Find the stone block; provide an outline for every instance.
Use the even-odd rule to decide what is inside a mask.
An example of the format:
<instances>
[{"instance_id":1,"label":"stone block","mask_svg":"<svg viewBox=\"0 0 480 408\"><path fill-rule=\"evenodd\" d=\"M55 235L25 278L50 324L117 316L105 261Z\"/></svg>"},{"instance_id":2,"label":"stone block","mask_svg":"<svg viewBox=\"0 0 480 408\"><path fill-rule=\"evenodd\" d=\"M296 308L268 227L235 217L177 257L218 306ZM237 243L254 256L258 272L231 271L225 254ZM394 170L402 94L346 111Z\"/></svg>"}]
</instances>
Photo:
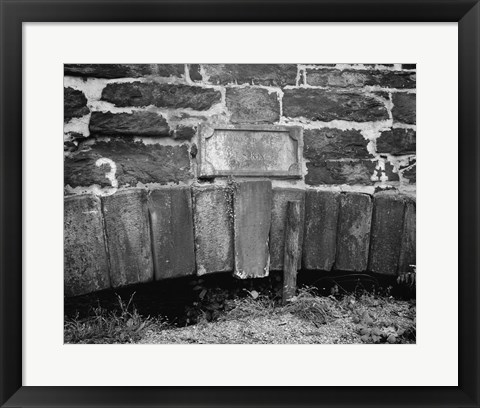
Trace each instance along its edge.
<instances>
[{"instance_id":1,"label":"stone block","mask_svg":"<svg viewBox=\"0 0 480 408\"><path fill-rule=\"evenodd\" d=\"M397 273L402 237L405 202L403 197L394 192L386 191L374 195L374 206L372 224L369 266L369 271L381 274L390 275L396 275Z\"/></svg>"},{"instance_id":2,"label":"stone block","mask_svg":"<svg viewBox=\"0 0 480 408\"><path fill-rule=\"evenodd\" d=\"M323 70L307 70L307 84L312 86L333 87L354 87L377 86L385 88L407 89L416 87L416 74L411 72L369 70L332 70L327 69Z\"/></svg>"},{"instance_id":3,"label":"stone block","mask_svg":"<svg viewBox=\"0 0 480 408\"><path fill-rule=\"evenodd\" d=\"M271 181L247 181L237 183L237 187L234 195L234 276L241 279L252 278L258 278L268 276L269 272L270 259L269 248L269 235L271 222L272 202L272 190Z\"/></svg>"},{"instance_id":4,"label":"stone block","mask_svg":"<svg viewBox=\"0 0 480 408\"><path fill-rule=\"evenodd\" d=\"M148 196L148 208L150 217L153 260L156 280L195 274L194 238L193 231L193 218L190 187L166 187L151 191Z\"/></svg>"},{"instance_id":5,"label":"stone block","mask_svg":"<svg viewBox=\"0 0 480 408\"><path fill-rule=\"evenodd\" d=\"M64 163L64 183L72 187L85 186L96 184L102 187L112 187L112 177L117 181L119 187L126 186L136 187L138 183L161 183L187 181L193 177L190 168L190 159L188 149L186 145L174 146L168 146L157 144L145 144L141 142L136 142L132 139L124 139L120 138L109 141L97 141L86 149L79 150L66 157ZM115 164L114 169L110 163L97 166L97 161L102 158L111 160Z\"/></svg>"},{"instance_id":6,"label":"stone block","mask_svg":"<svg viewBox=\"0 0 480 408\"><path fill-rule=\"evenodd\" d=\"M76 90L70 87L66 87L68 88L64 88L64 123L69 122L73 118L83 117L83 116L87 115L90 111L87 105L87 100L83 92L79 90Z\"/></svg>"},{"instance_id":7,"label":"stone block","mask_svg":"<svg viewBox=\"0 0 480 408\"><path fill-rule=\"evenodd\" d=\"M282 87L288 85L296 85L297 69L296 64L207 64L203 66L210 83L218 85L237 84L244 84Z\"/></svg>"},{"instance_id":8,"label":"stone block","mask_svg":"<svg viewBox=\"0 0 480 408\"><path fill-rule=\"evenodd\" d=\"M135 111L131 113L92 112L89 125L89 130L91 135L120 136L133 136L156 137L170 137L170 129L164 117L154 112Z\"/></svg>"},{"instance_id":9,"label":"stone block","mask_svg":"<svg viewBox=\"0 0 480 408\"><path fill-rule=\"evenodd\" d=\"M182 126L178 126L173 134L174 139L179 140L191 140L192 138L196 133L196 127L184 126L180 125Z\"/></svg>"},{"instance_id":10,"label":"stone block","mask_svg":"<svg viewBox=\"0 0 480 408\"><path fill-rule=\"evenodd\" d=\"M189 64L189 75L191 80L194 81L200 81L202 80L201 69L200 65L198 64Z\"/></svg>"},{"instance_id":11,"label":"stone block","mask_svg":"<svg viewBox=\"0 0 480 408\"><path fill-rule=\"evenodd\" d=\"M151 234L148 216L146 191L133 189L120 191L110 196L102 197L107 243L110 261L112 288L149 281L153 280L154 271L151 247Z\"/></svg>"},{"instance_id":12,"label":"stone block","mask_svg":"<svg viewBox=\"0 0 480 408\"><path fill-rule=\"evenodd\" d=\"M133 78L153 75L163 77L168 77L172 76L177 77L181 77L185 72L184 64L64 64L64 74L67 76L74 76L89 77L113 79L114 78Z\"/></svg>"},{"instance_id":13,"label":"stone block","mask_svg":"<svg viewBox=\"0 0 480 408\"><path fill-rule=\"evenodd\" d=\"M197 187L193 188L195 242L196 256L197 274L202 275L215 272L220 272L233 271L234 266L233 257L233 197L227 188L210 186L206 187Z\"/></svg>"},{"instance_id":14,"label":"stone block","mask_svg":"<svg viewBox=\"0 0 480 408\"><path fill-rule=\"evenodd\" d=\"M340 200L340 204L337 235L337 246L335 266L335 270L346 271L352 271L363 272L367 270L370 241L371 220L372 216L373 203L370 195L359 193L346 193L341 195Z\"/></svg>"},{"instance_id":15,"label":"stone block","mask_svg":"<svg viewBox=\"0 0 480 408\"><path fill-rule=\"evenodd\" d=\"M408 180L409 183L411 183L415 184L417 181L417 165L414 161L414 164L409 168L403 171L402 175L404 179Z\"/></svg>"},{"instance_id":16,"label":"stone block","mask_svg":"<svg viewBox=\"0 0 480 408\"><path fill-rule=\"evenodd\" d=\"M330 271L335 263L337 240L337 229L339 210L340 196L340 192L307 190L306 194L305 209L305 229L303 247L303 264L305 269L310 270L315 270Z\"/></svg>"},{"instance_id":17,"label":"stone block","mask_svg":"<svg viewBox=\"0 0 480 408\"><path fill-rule=\"evenodd\" d=\"M317 162L325 159L366 158L370 157L367 147L368 142L358 130L343 130L331 128L325 128L321 129L304 130L304 157L309 160Z\"/></svg>"},{"instance_id":18,"label":"stone block","mask_svg":"<svg viewBox=\"0 0 480 408\"><path fill-rule=\"evenodd\" d=\"M399 122L409 124L416 124L416 94L404 93L393 93L392 96L393 105L392 114L394 122Z\"/></svg>"},{"instance_id":19,"label":"stone block","mask_svg":"<svg viewBox=\"0 0 480 408\"><path fill-rule=\"evenodd\" d=\"M410 198L406 198L402 237L400 253L398 265L398 272L401 273L413 271L410 265L416 265L416 203L414 199Z\"/></svg>"},{"instance_id":20,"label":"stone block","mask_svg":"<svg viewBox=\"0 0 480 408\"><path fill-rule=\"evenodd\" d=\"M284 259L285 233L287 206L288 201L300 201L300 213L301 221L299 241L299 246L300 254L302 253L303 235L303 229L305 213L305 190L290 188L273 188L271 227L270 232L270 270L280 271L283 270ZM299 257L298 268L301 269L301 257Z\"/></svg>"},{"instance_id":21,"label":"stone block","mask_svg":"<svg viewBox=\"0 0 480 408\"><path fill-rule=\"evenodd\" d=\"M102 90L102 100L112 103L120 107L143 107L152 105L163 108L170 108L174 109L189 108L196 110L207 110L215 104L221 102L221 94L218 90L194 86L175 84L165 84L150 82L133 82L129 83L110 83Z\"/></svg>"},{"instance_id":22,"label":"stone block","mask_svg":"<svg viewBox=\"0 0 480 408\"><path fill-rule=\"evenodd\" d=\"M64 293L65 297L80 295L109 288L110 283L108 259L106 250L100 198L92 195L84 195L64 198Z\"/></svg>"},{"instance_id":23,"label":"stone block","mask_svg":"<svg viewBox=\"0 0 480 408\"><path fill-rule=\"evenodd\" d=\"M376 149L377 153L388 153L394 155L399 155L416 154L416 131L412 129L394 128L390 130L382 132L376 141Z\"/></svg>"},{"instance_id":24,"label":"stone block","mask_svg":"<svg viewBox=\"0 0 480 408\"><path fill-rule=\"evenodd\" d=\"M311 185L336 184L334 185L346 184L350 185L357 184L370 185L374 183L371 178L375 171L376 163L370 160L364 159L360 159L344 160L340 159L338 160L325 160L317 162L311 162L307 163L307 173L305 177L305 183Z\"/></svg>"},{"instance_id":25,"label":"stone block","mask_svg":"<svg viewBox=\"0 0 480 408\"><path fill-rule=\"evenodd\" d=\"M226 106L232 115L230 121L233 123L272 123L278 121L280 117L280 105L278 99L277 93L268 91L267 89L257 88L227 88L226 93Z\"/></svg>"},{"instance_id":26,"label":"stone block","mask_svg":"<svg viewBox=\"0 0 480 408\"><path fill-rule=\"evenodd\" d=\"M283 99L283 116L292 118L301 117L311 120L326 121L341 120L363 122L385 120L389 119L388 113L385 104L378 100L370 96L355 92L335 91L322 89L302 88L297 88L293 89L285 89Z\"/></svg>"}]
</instances>

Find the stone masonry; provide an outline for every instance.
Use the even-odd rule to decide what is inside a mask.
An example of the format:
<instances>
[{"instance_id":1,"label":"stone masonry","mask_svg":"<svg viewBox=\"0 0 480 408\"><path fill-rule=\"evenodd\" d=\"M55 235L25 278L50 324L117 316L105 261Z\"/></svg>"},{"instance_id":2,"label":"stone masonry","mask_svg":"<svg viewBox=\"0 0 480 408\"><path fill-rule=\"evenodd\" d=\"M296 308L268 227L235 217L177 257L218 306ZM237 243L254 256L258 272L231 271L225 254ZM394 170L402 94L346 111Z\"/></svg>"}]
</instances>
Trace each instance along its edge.
<instances>
[{"instance_id":1,"label":"stone masonry","mask_svg":"<svg viewBox=\"0 0 480 408\"><path fill-rule=\"evenodd\" d=\"M65 64L64 69L64 163L66 283L65 291L69 296L121 285L180 276L234 270L233 201L228 197L226 179L199 180L199 127L264 125L299 126L303 133L302 178L289 180L272 179L272 218L269 235L270 270L280 270L283 264L283 220L287 199L301 199L302 219L300 268L315 270L364 271L394 275L407 269L415 260L416 119L416 65L395 63L391 64ZM183 220L169 220L169 214L177 214ZM175 225L188 229L178 236ZM173 253L179 245L187 256ZM138 220L129 226L129 212ZM84 222L92 223L84 230L78 225ZM90 243L81 245L91 232Z\"/></svg>"}]
</instances>

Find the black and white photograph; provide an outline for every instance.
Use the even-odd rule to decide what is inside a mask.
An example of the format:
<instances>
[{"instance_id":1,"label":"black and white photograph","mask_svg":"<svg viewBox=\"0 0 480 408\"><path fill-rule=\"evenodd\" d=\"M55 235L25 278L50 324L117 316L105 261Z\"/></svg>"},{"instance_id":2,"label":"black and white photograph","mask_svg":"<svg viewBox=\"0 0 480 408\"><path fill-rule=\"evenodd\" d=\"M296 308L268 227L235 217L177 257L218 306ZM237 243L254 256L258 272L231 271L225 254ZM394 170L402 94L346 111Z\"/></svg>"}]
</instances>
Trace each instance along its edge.
<instances>
[{"instance_id":1,"label":"black and white photograph","mask_svg":"<svg viewBox=\"0 0 480 408\"><path fill-rule=\"evenodd\" d=\"M64 136L64 344L416 344L416 61L347 63L279 63L239 64L180 63L168 64L63 64Z\"/></svg>"}]
</instances>

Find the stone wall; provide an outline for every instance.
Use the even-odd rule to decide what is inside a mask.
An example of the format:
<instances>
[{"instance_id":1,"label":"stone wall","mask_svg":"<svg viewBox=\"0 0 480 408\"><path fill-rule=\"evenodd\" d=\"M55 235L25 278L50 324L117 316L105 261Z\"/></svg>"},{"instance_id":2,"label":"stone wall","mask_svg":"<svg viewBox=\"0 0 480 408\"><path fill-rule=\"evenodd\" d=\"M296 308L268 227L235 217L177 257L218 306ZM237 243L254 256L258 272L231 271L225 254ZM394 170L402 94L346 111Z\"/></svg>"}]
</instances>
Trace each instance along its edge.
<instances>
[{"instance_id":1,"label":"stone wall","mask_svg":"<svg viewBox=\"0 0 480 408\"><path fill-rule=\"evenodd\" d=\"M308 64L218 65L204 64L67 64L64 68L64 141L65 243L66 293L71 295L113 286L183 275L232 270L231 234L227 217L223 223L217 214L200 213L203 203L229 207L223 198L227 180L220 178L206 182L198 178L198 127L202 124L212 126L253 124L258 125L293 125L302 127L304 140L302 178L294 180L274 179L270 250L273 269L280 269L283 261L281 254L283 193L302 197L305 207L302 266L308 269L322 270L367 271L395 274L414 263L415 233L416 134L415 103L416 72L413 64ZM187 255L184 259L170 249L172 260L157 248L176 242ZM218 234L218 246L208 248L214 234ZM202 227L208 236L201 237ZM131 232L141 225L142 231Z\"/></svg>"}]
</instances>

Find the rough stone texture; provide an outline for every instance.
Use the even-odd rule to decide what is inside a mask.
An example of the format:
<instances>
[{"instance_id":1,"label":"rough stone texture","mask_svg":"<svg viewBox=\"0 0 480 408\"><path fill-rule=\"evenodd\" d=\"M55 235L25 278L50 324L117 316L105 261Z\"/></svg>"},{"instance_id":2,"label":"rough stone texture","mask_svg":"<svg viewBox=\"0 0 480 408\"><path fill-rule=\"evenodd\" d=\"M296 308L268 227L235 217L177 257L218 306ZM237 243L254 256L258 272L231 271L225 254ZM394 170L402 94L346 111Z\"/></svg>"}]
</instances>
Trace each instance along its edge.
<instances>
[{"instance_id":1,"label":"rough stone texture","mask_svg":"<svg viewBox=\"0 0 480 408\"><path fill-rule=\"evenodd\" d=\"M388 178L388 181L399 181L399 177L398 172L394 172L394 166L388 161L386 161L385 164L385 174Z\"/></svg>"},{"instance_id":2,"label":"rough stone texture","mask_svg":"<svg viewBox=\"0 0 480 408\"><path fill-rule=\"evenodd\" d=\"M77 151L64 159L64 184L72 187L85 186L96 184L102 187L112 186L111 181L105 177L113 169L108 165L96 166L97 159L107 158L116 163L115 177L119 186L136 186L138 182L147 183L161 183L185 181L192 178L190 171L190 160L187 146L165 146L156 144L148 145L128 139L117 139L106 142L98 141L89 148Z\"/></svg>"},{"instance_id":3,"label":"rough stone texture","mask_svg":"<svg viewBox=\"0 0 480 408\"><path fill-rule=\"evenodd\" d=\"M185 68L183 64L64 64L64 75L69 76L76 76L102 78L118 78L150 76L151 75L163 77L170 77L168 76L181 77L184 73Z\"/></svg>"},{"instance_id":4,"label":"rough stone texture","mask_svg":"<svg viewBox=\"0 0 480 408\"><path fill-rule=\"evenodd\" d=\"M301 255L303 240L303 228L305 216L305 190L289 188L273 188L273 195L272 216L270 232L270 270L283 270L284 258L285 234L286 219L287 205L288 201L300 201L300 211L301 221L299 241L299 249ZM301 257L299 257L298 269L301 269Z\"/></svg>"},{"instance_id":5,"label":"rough stone texture","mask_svg":"<svg viewBox=\"0 0 480 408\"><path fill-rule=\"evenodd\" d=\"M89 127L90 135L125 136L167 137L171 134L167 121L163 116L153 112L136 111L131 113L92 112Z\"/></svg>"},{"instance_id":6,"label":"rough stone texture","mask_svg":"<svg viewBox=\"0 0 480 408\"><path fill-rule=\"evenodd\" d=\"M268 276L269 272L270 259L269 248L269 234L271 222L272 208L272 188L271 181L254 181L238 182L234 197L234 276L241 279L252 278L258 278Z\"/></svg>"},{"instance_id":7,"label":"rough stone texture","mask_svg":"<svg viewBox=\"0 0 480 408\"><path fill-rule=\"evenodd\" d=\"M414 199L410 198L406 198L403 228L400 253L398 265L398 272L401 273L412 271L411 265L416 265L416 203Z\"/></svg>"},{"instance_id":8,"label":"rough stone texture","mask_svg":"<svg viewBox=\"0 0 480 408\"><path fill-rule=\"evenodd\" d=\"M406 179L410 182L408 183L416 183L416 164L406 170L404 170L402 174L404 179Z\"/></svg>"},{"instance_id":9,"label":"rough stone texture","mask_svg":"<svg viewBox=\"0 0 480 408\"><path fill-rule=\"evenodd\" d=\"M196 128L187 126L178 126L173 135L174 139L179 140L190 140L196 133Z\"/></svg>"},{"instance_id":10,"label":"rough stone texture","mask_svg":"<svg viewBox=\"0 0 480 408\"><path fill-rule=\"evenodd\" d=\"M280 117L280 107L276 92L269 93L268 90L260 88L227 88L226 93L226 105L228 109L232 114L231 119L231 123L272 123L278 121Z\"/></svg>"},{"instance_id":11,"label":"rough stone texture","mask_svg":"<svg viewBox=\"0 0 480 408\"><path fill-rule=\"evenodd\" d=\"M404 181L406 180L409 183L416 183L416 158L414 157L410 157L408 161L409 162L405 164L400 166L399 170L403 177Z\"/></svg>"},{"instance_id":12,"label":"rough stone texture","mask_svg":"<svg viewBox=\"0 0 480 408\"><path fill-rule=\"evenodd\" d=\"M305 158L316 162L320 160L329 159L354 158L367 158L370 156L367 150L367 146L368 142L358 130L345 130L325 128L321 129L304 130L304 156Z\"/></svg>"},{"instance_id":13,"label":"rough stone texture","mask_svg":"<svg viewBox=\"0 0 480 408\"><path fill-rule=\"evenodd\" d=\"M189 67L189 75L191 80L196 81L200 81L202 80L202 76L200 70L200 65L198 64L190 64Z\"/></svg>"},{"instance_id":14,"label":"rough stone texture","mask_svg":"<svg viewBox=\"0 0 480 408\"><path fill-rule=\"evenodd\" d=\"M391 191L385 191L374 196L374 207L372 220L371 243L370 248L369 271L381 274L390 275L396 275L398 267L403 228L403 221L405 202L404 198L396 193Z\"/></svg>"},{"instance_id":15,"label":"rough stone texture","mask_svg":"<svg viewBox=\"0 0 480 408\"><path fill-rule=\"evenodd\" d=\"M107 85L102 92L102 100L112 103L120 107L142 107L152 105L159 107L170 108L190 108L196 110L207 110L215 104L221 101L221 93L213 89L194 86L152 83L133 82L131 83L112 83Z\"/></svg>"},{"instance_id":16,"label":"rough stone texture","mask_svg":"<svg viewBox=\"0 0 480 408\"><path fill-rule=\"evenodd\" d=\"M209 273L218 272L233 271L234 264L233 257L233 199L228 193L226 188L222 188L211 186L193 189L194 209L194 221L197 274L202 275Z\"/></svg>"},{"instance_id":17,"label":"rough stone texture","mask_svg":"<svg viewBox=\"0 0 480 408\"><path fill-rule=\"evenodd\" d=\"M156 280L195 274L195 262L193 228L193 218L190 187L167 187L151 191L148 197L148 207L152 234L151 236L154 267Z\"/></svg>"},{"instance_id":18,"label":"rough stone texture","mask_svg":"<svg viewBox=\"0 0 480 408\"><path fill-rule=\"evenodd\" d=\"M383 120L388 120L388 113L384 104L372 97L359 93L339 91L338 92L320 89L306 89L299 88L295 89L285 89L283 99L283 115L287 117L303 117L307 119L323 121L342 120L363 122Z\"/></svg>"},{"instance_id":19,"label":"rough stone texture","mask_svg":"<svg viewBox=\"0 0 480 408\"><path fill-rule=\"evenodd\" d=\"M150 281L153 279L154 270L151 249L151 234L148 216L146 190L122 190L113 195L102 198L105 225L110 262L112 287L116 287Z\"/></svg>"},{"instance_id":20,"label":"rough stone texture","mask_svg":"<svg viewBox=\"0 0 480 408\"><path fill-rule=\"evenodd\" d=\"M416 69L416 64L402 64L402 69Z\"/></svg>"},{"instance_id":21,"label":"rough stone texture","mask_svg":"<svg viewBox=\"0 0 480 408\"><path fill-rule=\"evenodd\" d=\"M376 145L376 151L379 153L388 153L394 155L416 154L416 131L412 129L394 128L390 130L382 132L380 136L377 138Z\"/></svg>"},{"instance_id":22,"label":"rough stone texture","mask_svg":"<svg viewBox=\"0 0 480 408\"><path fill-rule=\"evenodd\" d=\"M416 94L398 93L392 94L392 100L394 105L392 111L393 120L396 122L400 122L408 124L416 124Z\"/></svg>"},{"instance_id":23,"label":"rough stone texture","mask_svg":"<svg viewBox=\"0 0 480 408\"><path fill-rule=\"evenodd\" d=\"M375 171L376 163L369 160L354 159L356 160L326 160L315 163L311 162L307 164L307 174L305 177L305 183L311 185L334 184L350 184L348 185L358 184L369 185L373 184L371 178Z\"/></svg>"},{"instance_id":24,"label":"rough stone texture","mask_svg":"<svg viewBox=\"0 0 480 408\"><path fill-rule=\"evenodd\" d=\"M70 87L66 87L68 88L64 88L64 123L69 122L72 118L76 118L81 117L87 115L90 111L87 105L87 100L83 92L79 90L76 90Z\"/></svg>"},{"instance_id":25,"label":"rough stone texture","mask_svg":"<svg viewBox=\"0 0 480 408\"><path fill-rule=\"evenodd\" d=\"M362 193L347 193L341 195L337 235L337 246L335 266L335 270L346 271L367 271L368 257L370 241L370 234L373 203L370 196Z\"/></svg>"},{"instance_id":26,"label":"rough stone texture","mask_svg":"<svg viewBox=\"0 0 480 408\"><path fill-rule=\"evenodd\" d=\"M286 85L296 85L297 69L296 64L216 64L214 65L203 65L206 74L210 83L219 85L234 84L249 84L282 87Z\"/></svg>"},{"instance_id":27,"label":"rough stone texture","mask_svg":"<svg viewBox=\"0 0 480 408\"><path fill-rule=\"evenodd\" d=\"M68 297L84 294L108 288L110 287L110 282L108 260L105 243L100 199L92 195L66 197L64 201L64 295Z\"/></svg>"},{"instance_id":28,"label":"rough stone texture","mask_svg":"<svg viewBox=\"0 0 480 408\"><path fill-rule=\"evenodd\" d=\"M339 211L340 193L331 191L321 191L307 190L306 194L305 209L305 231L303 247L303 268L310 270L315 270L330 271L335 263L338 217Z\"/></svg>"},{"instance_id":29,"label":"rough stone texture","mask_svg":"<svg viewBox=\"0 0 480 408\"><path fill-rule=\"evenodd\" d=\"M333 87L353 87L376 86L387 88L394 88L398 89L409 88L415 88L416 84L416 74L411 72L391 71L385 71L339 70L330 70L307 70L307 84L312 86Z\"/></svg>"}]
</instances>

